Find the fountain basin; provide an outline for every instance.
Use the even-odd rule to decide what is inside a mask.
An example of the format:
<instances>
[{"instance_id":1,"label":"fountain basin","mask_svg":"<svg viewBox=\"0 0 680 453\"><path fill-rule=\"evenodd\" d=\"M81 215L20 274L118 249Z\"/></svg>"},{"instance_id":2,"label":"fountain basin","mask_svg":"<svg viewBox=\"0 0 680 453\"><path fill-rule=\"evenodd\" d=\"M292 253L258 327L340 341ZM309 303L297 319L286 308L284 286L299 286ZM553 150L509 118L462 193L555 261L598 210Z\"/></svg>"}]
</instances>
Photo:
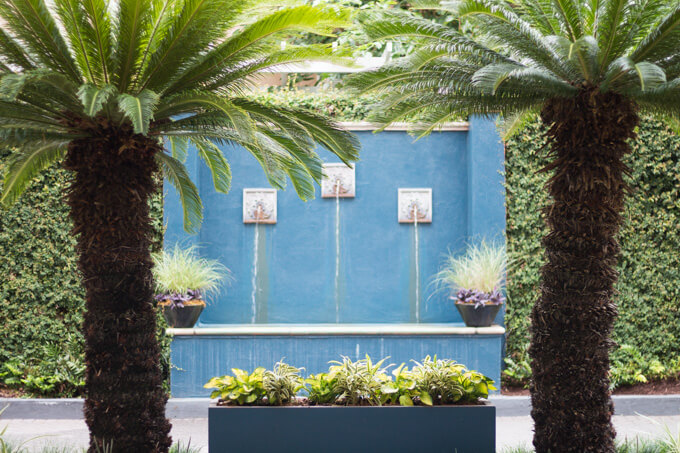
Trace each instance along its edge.
<instances>
[{"instance_id":1,"label":"fountain basin","mask_svg":"<svg viewBox=\"0 0 680 453\"><path fill-rule=\"evenodd\" d=\"M210 392L202 387L213 376L226 374L233 367L251 370L259 366L270 367L283 358L290 364L305 368L304 374L317 373L328 370L328 360L337 360L343 354L355 360L363 358L367 354L376 359L390 356L386 362L398 365L403 362L412 366L411 359L420 360L429 355L453 359L500 382L502 347L505 329L498 325L482 328L467 327L458 323L422 323L417 324L236 324L184 329L168 329L168 333L172 335L171 358L173 364L171 380L171 392L174 397L206 397Z\"/></svg>"}]
</instances>

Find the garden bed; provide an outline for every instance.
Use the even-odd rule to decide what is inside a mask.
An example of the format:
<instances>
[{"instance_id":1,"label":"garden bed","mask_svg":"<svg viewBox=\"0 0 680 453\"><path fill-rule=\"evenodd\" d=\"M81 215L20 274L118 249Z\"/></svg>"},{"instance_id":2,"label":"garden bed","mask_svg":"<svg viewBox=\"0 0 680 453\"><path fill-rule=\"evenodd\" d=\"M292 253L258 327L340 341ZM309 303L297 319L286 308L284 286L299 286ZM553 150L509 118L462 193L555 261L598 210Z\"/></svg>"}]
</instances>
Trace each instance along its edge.
<instances>
[{"instance_id":1,"label":"garden bed","mask_svg":"<svg viewBox=\"0 0 680 453\"><path fill-rule=\"evenodd\" d=\"M663 380L659 380L627 386L620 387L614 390L612 394L619 395L673 395L680 394L680 379L667 379ZM510 386L502 386L501 395L508 396L527 396L530 394L529 390L522 387Z\"/></svg>"}]
</instances>

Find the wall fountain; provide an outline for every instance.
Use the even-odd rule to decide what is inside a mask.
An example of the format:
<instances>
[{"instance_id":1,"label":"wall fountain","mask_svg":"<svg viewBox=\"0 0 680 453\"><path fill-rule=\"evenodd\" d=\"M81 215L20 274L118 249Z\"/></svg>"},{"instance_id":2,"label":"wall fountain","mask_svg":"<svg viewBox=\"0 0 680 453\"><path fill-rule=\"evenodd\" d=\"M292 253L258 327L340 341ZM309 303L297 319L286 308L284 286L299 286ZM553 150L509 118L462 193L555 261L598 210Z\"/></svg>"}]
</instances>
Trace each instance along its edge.
<instances>
[{"instance_id":1,"label":"wall fountain","mask_svg":"<svg viewBox=\"0 0 680 453\"><path fill-rule=\"evenodd\" d=\"M418 224L427 223L432 223L432 188L400 188L398 191L398 219L399 223L412 223L414 226L411 267L411 277L413 294L412 301L412 318L416 323L420 322L421 279L420 270L420 250Z\"/></svg>"},{"instance_id":2,"label":"wall fountain","mask_svg":"<svg viewBox=\"0 0 680 453\"><path fill-rule=\"evenodd\" d=\"M263 225L272 225L277 223L277 193L275 189L263 188L248 188L243 190L243 224L255 224L253 251L251 306L251 324L267 322L267 300L268 276L266 260L266 237Z\"/></svg>"},{"instance_id":3,"label":"wall fountain","mask_svg":"<svg viewBox=\"0 0 680 453\"><path fill-rule=\"evenodd\" d=\"M356 193L356 179L354 166L348 166L343 163L329 163L323 165L324 175L322 181L321 188L322 198L334 198L336 206L335 213L335 277L334 281L335 291L335 322L340 323L340 311L342 298L341 263L340 207L340 198L354 198Z\"/></svg>"}]
</instances>

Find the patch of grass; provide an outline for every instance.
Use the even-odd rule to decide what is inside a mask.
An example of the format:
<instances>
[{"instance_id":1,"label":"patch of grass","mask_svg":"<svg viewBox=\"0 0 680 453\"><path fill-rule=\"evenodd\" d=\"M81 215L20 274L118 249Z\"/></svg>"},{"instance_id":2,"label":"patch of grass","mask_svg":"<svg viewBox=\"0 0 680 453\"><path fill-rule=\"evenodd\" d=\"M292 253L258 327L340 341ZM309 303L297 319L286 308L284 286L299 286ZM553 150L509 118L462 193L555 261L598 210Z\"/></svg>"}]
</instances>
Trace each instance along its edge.
<instances>
[{"instance_id":1,"label":"patch of grass","mask_svg":"<svg viewBox=\"0 0 680 453\"><path fill-rule=\"evenodd\" d=\"M666 426L666 432L664 436L660 438L650 439L637 437L618 442L616 448L616 453L680 453L680 434L674 435ZM532 447L524 446L511 447L500 450L500 453L534 453L535 450Z\"/></svg>"}]
</instances>

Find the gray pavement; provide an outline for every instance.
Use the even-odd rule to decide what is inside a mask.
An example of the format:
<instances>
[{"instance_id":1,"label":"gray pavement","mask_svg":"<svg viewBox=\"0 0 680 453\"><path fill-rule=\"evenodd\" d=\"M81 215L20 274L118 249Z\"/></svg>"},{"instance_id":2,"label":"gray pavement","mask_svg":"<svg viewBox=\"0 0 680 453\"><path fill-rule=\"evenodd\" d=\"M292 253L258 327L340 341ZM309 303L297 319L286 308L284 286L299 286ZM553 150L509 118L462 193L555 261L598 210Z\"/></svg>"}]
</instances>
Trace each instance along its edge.
<instances>
[{"instance_id":1,"label":"gray pavement","mask_svg":"<svg viewBox=\"0 0 680 453\"><path fill-rule=\"evenodd\" d=\"M36 451L43 445L58 446L83 447L87 445L88 433L84 421L72 419L43 419L39 420L23 419L8 419L0 421L0 428L7 426L6 438L23 441L39 436L43 436L30 441L27 445L28 451ZM629 416L614 416L614 423L620 439L640 437L655 437L664 435L664 426L669 427L677 437L680 424L680 416L655 416L648 418L631 415ZM497 417L497 448L499 452L507 448L531 445L532 433L532 422L529 416ZM194 418L192 419L173 419L172 437L176 441L180 441L186 444L190 441L192 446L200 447L203 453L208 453L208 418Z\"/></svg>"},{"instance_id":2,"label":"gray pavement","mask_svg":"<svg viewBox=\"0 0 680 453\"><path fill-rule=\"evenodd\" d=\"M82 400L18 400L0 399L0 408L10 405L0 419L0 432L6 427L5 438L19 442L27 442L26 447L30 453L46 445L54 447L71 447L63 452L87 446L88 432L82 417ZM614 423L619 439L633 439L637 437L660 437L668 427L676 437L680 435L680 395L666 396L614 396L616 412ZM533 425L529 415L530 405L527 397L496 397L491 400L497 409L497 450L501 452L508 448L531 444ZM203 453L207 453L208 438L207 399L169 399L166 415L171 418L173 426L171 434L174 440L200 448Z\"/></svg>"}]
</instances>

